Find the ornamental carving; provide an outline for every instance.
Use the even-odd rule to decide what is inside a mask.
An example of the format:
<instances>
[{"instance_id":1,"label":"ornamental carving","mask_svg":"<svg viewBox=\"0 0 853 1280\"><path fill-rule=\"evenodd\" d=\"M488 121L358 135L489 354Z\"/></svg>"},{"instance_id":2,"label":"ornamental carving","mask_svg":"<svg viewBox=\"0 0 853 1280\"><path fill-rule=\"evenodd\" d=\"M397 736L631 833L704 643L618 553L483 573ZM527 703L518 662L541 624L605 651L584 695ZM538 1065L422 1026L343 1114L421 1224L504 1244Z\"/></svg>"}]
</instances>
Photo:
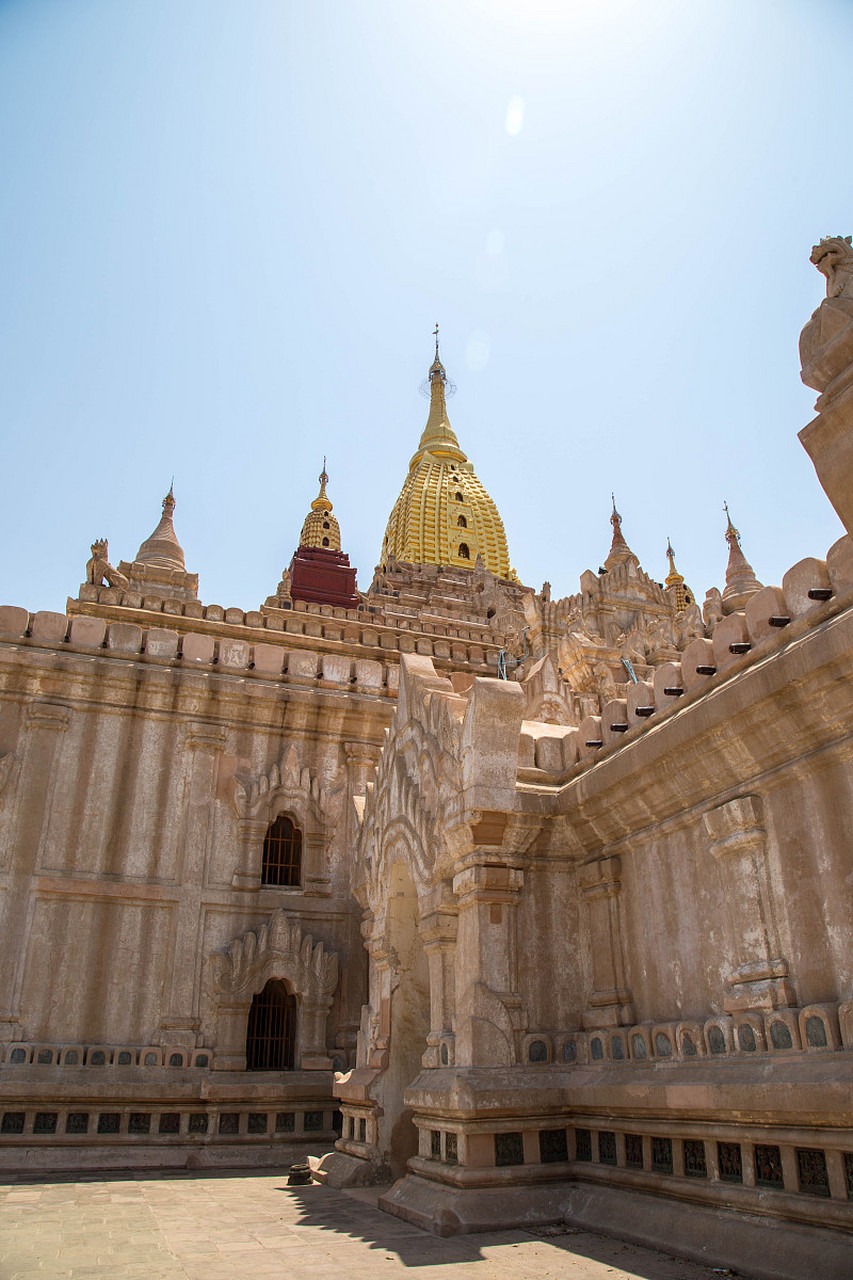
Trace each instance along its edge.
<instances>
[{"instance_id":1,"label":"ornamental carving","mask_svg":"<svg viewBox=\"0 0 853 1280\"><path fill-rule=\"evenodd\" d=\"M281 907L257 931L251 930L232 941L224 951L214 953L212 960L215 987L218 991L228 994L251 993L261 989L270 976L286 980L296 994L314 1000L331 999L338 982L338 956L332 952L327 952L322 941L315 945L311 935L304 934L299 924L289 919Z\"/></svg>"}]
</instances>

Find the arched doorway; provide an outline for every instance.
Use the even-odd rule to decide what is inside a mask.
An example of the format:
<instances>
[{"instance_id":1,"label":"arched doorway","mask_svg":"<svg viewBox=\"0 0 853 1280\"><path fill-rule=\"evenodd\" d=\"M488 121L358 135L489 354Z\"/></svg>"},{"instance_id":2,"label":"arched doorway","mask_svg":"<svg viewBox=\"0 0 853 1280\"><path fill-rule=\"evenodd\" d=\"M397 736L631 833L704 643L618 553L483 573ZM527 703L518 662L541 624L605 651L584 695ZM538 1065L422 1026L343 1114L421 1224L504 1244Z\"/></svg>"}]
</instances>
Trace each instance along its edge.
<instances>
[{"instance_id":1,"label":"arched doorway","mask_svg":"<svg viewBox=\"0 0 853 1280\"><path fill-rule=\"evenodd\" d=\"M248 1017L246 1041L246 1069L250 1071L285 1071L294 1069L296 1032L296 998L281 980L271 978L253 998Z\"/></svg>"},{"instance_id":2,"label":"arched doorway","mask_svg":"<svg viewBox=\"0 0 853 1280\"><path fill-rule=\"evenodd\" d=\"M389 879L386 915L386 935L393 966L391 1002L389 1060L383 1083L382 1106L388 1121L387 1146L392 1170L396 1177L404 1173L407 1160L417 1152L417 1131L412 1120L412 1111L403 1104L403 1093L420 1073L430 1027L430 995L428 963L418 925L418 904L415 886L404 863L398 860L392 867Z\"/></svg>"}]
</instances>

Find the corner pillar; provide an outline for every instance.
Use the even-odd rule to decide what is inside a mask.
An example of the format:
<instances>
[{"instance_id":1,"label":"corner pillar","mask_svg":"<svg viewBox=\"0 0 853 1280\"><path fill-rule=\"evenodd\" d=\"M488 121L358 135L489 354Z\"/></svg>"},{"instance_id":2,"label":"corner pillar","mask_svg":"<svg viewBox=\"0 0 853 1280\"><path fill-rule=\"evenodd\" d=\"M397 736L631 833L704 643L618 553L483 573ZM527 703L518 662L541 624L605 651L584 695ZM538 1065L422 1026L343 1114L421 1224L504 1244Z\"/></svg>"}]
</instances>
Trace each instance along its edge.
<instances>
[{"instance_id":1,"label":"corner pillar","mask_svg":"<svg viewBox=\"0 0 853 1280\"><path fill-rule=\"evenodd\" d=\"M496 861L486 860L468 866L454 877L453 886L458 902L458 926L455 972L456 1000L456 1061L459 1066L488 1065L514 1065L518 1059L518 1043L526 1028L526 1018L518 991L517 906L523 884L523 871Z\"/></svg>"}]
</instances>

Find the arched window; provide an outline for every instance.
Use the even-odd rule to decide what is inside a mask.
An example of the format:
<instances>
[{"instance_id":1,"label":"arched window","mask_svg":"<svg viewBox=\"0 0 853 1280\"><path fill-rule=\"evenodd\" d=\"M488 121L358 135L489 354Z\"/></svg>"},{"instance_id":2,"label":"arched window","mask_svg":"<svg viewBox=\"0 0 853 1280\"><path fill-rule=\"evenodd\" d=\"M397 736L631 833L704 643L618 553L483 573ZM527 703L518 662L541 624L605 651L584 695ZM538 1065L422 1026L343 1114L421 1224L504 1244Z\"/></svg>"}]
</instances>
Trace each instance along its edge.
<instances>
[{"instance_id":1,"label":"arched window","mask_svg":"<svg viewBox=\"0 0 853 1280\"><path fill-rule=\"evenodd\" d=\"M468 528L466 516L459 514L457 521L457 526L461 528Z\"/></svg>"},{"instance_id":2,"label":"arched window","mask_svg":"<svg viewBox=\"0 0 853 1280\"><path fill-rule=\"evenodd\" d=\"M264 840L263 859L261 881L263 885L286 887L298 886L301 882L302 834L289 817L282 814L273 821L268 829Z\"/></svg>"},{"instance_id":3,"label":"arched window","mask_svg":"<svg viewBox=\"0 0 853 1280\"><path fill-rule=\"evenodd\" d=\"M248 1018L246 1046L247 1071L275 1071L294 1070L296 1018L296 997L288 991L283 982L272 978L266 984L262 991L254 996Z\"/></svg>"},{"instance_id":4,"label":"arched window","mask_svg":"<svg viewBox=\"0 0 853 1280\"><path fill-rule=\"evenodd\" d=\"M465 543L461 543L459 547L458 553L458 557L466 560L470 559L470 554L468 545Z\"/></svg>"},{"instance_id":5,"label":"arched window","mask_svg":"<svg viewBox=\"0 0 853 1280\"><path fill-rule=\"evenodd\" d=\"M463 501L463 496L461 492L457 491L455 495L455 497L456 501L461 502Z\"/></svg>"},{"instance_id":6,"label":"arched window","mask_svg":"<svg viewBox=\"0 0 853 1280\"><path fill-rule=\"evenodd\" d=\"M324 547L328 547L329 545L329 538L327 537L323 537L322 542L322 546Z\"/></svg>"}]
</instances>

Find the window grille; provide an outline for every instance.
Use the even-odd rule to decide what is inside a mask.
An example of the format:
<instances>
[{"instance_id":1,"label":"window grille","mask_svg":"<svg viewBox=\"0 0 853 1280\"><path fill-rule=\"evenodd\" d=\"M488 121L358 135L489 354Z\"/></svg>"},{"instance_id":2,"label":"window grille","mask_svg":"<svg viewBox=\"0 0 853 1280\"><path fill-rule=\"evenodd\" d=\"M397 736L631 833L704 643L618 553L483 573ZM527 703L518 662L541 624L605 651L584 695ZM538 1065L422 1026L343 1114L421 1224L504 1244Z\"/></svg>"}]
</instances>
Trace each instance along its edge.
<instances>
[{"instance_id":1,"label":"window grille","mask_svg":"<svg viewBox=\"0 0 853 1280\"><path fill-rule=\"evenodd\" d=\"M523 1138L521 1132L507 1132L494 1134L495 1152L495 1162L496 1166L519 1165L524 1164Z\"/></svg>"},{"instance_id":2,"label":"window grille","mask_svg":"<svg viewBox=\"0 0 853 1280\"><path fill-rule=\"evenodd\" d=\"M547 1163L564 1162L568 1161L568 1153L567 1134L565 1128L554 1130L540 1130L539 1135L540 1162Z\"/></svg>"},{"instance_id":3,"label":"window grille","mask_svg":"<svg viewBox=\"0 0 853 1280\"><path fill-rule=\"evenodd\" d=\"M796 1152L798 1165L799 1187L801 1192L827 1198L831 1195L825 1153L821 1150L797 1148Z\"/></svg>"},{"instance_id":4,"label":"window grille","mask_svg":"<svg viewBox=\"0 0 853 1280\"><path fill-rule=\"evenodd\" d=\"M687 1177L707 1178L707 1168L704 1141L695 1139L684 1139L683 1144L684 1172Z\"/></svg>"},{"instance_id":5,"label":"window grille","mask_svg":"<svg viewBox=\"0 0 853 1280\"><path fill-rule=\"evenodd\" d=\"M757 1186L783 1189L784 1182L780 1150L778 1146L757 1144L754 1149L755 1169L755 1180Z\"/></svg>"},{"instance_id":6,"label":"window grille","mask_svg":"<svg viewBox=\"0 0 853 1280\"><path fill-rule=\"evenodd\" d=\"M632 1168L643 1168L643 1147L641 1135L627 1133L625 1136L626 1166Z\"/></svg>"},{"instance_id":7,"label":"window grille","mask_svg":"<svg viewBox=\"0 0 853 1280\"><path fill-rule=\"evenodd\" d=\"M721 1181L737 1183L742 1183L742 1161L741 1148L738 1143L724 1142L717 1142L718 1152L719 1176Z\"/></svg>"},{"instance_id":8,"label":"window grille","mask_svg":"<svg viewBox=\"0 0 853 1280\"><path fill-rule=\"evenodd\" d=\"M246 1050L247 1071L281 1071L294 1069L296 1006L296 999L279 980L271 979L253 999L248 1018Z\"/></svg>"},{"instance_id":9,"label":"window grille","mask_svg":"<svg viewBox=\"0 0 853 1280\"><path fill-rule=\"evenodd\" d=\"M616 1140L614 1131L599 1131L598 1136L599 1163L607 1165L615 1166L617 1162Z\"/></svg>"},{"instance_id":10,"label":"window grille","mask_svg":"<svg viewBox=\"0 0 853 1280\"><path fill-rule=\"evenodd\" d=\"M267 885L289 887L297 886L301 883L302 833L287 816L282 814L273 821L267 831L264 842L262 873L262 884Z\"/></svg>"}]
</instances>

